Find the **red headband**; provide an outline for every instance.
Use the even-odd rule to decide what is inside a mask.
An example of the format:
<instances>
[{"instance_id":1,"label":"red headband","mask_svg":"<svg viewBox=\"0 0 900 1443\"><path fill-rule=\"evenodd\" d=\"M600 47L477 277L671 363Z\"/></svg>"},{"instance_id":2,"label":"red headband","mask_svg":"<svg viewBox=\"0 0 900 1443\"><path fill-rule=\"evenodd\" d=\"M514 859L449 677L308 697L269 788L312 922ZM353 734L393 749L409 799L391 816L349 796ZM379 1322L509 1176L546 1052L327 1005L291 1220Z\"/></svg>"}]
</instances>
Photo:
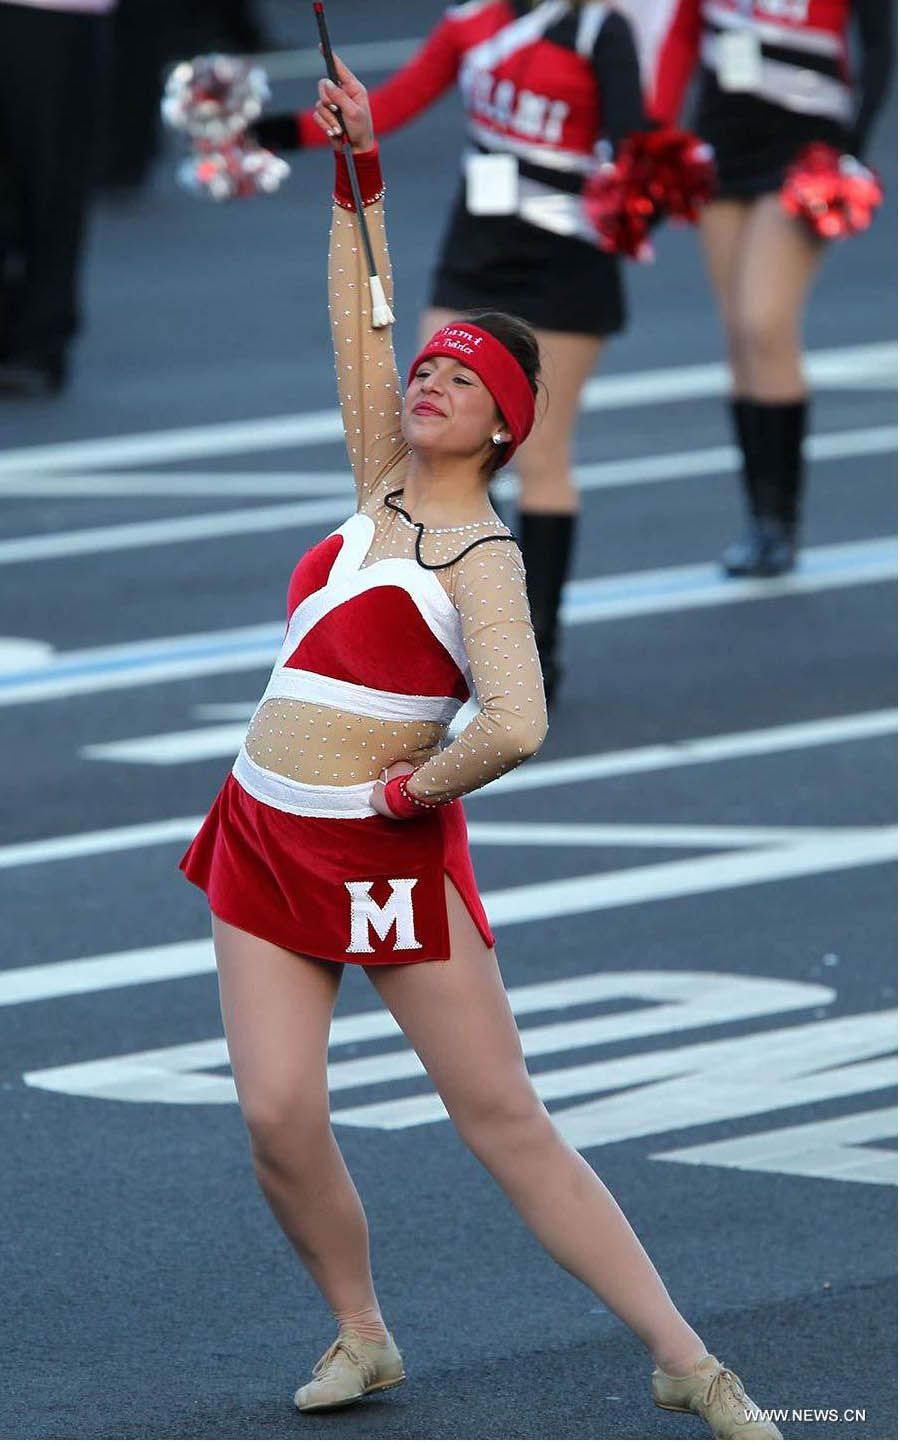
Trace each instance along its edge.
<instances>
[{"instance_id":1,"label":"red headband","mask_svg":"<svg viewBox=\"0 0 900 1443\"><path fill-rule=\"evenodd\" d=\"M456 322L439 329L431 338L415 359L410 369L407 384L411 383L417 369L424 360L433 356L448 356L475 372L483 382L494 399L512 437L504 459L508 461L519 445L526 439L533 425L535 412L534 396L525 372L506 347L487 331L467 322Z\"/></svg>"}]
</instances>

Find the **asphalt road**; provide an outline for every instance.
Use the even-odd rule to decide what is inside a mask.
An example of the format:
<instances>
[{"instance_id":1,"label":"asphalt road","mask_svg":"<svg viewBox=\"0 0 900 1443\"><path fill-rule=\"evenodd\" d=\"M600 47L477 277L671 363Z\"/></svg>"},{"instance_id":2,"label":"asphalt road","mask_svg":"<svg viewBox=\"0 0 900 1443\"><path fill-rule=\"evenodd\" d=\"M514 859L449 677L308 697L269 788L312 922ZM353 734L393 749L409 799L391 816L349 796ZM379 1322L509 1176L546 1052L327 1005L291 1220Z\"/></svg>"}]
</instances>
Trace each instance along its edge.
<instances>
[{"instance_id":1,"label":"asphalt road","mask_svg":"<svg viewBox=\"0 0 900 1443\"><path fill-rule=\"evenodd\" d=\"M0 402L0 740L6 760L0 843L0 1140L4 1256L0 1314L0 1436L27 1438L702 1438L700 1421L652 1409L645 1350L584 1288L549 1262L439 1114L362 974L346 969L333 1062L369 1062L367 1082L336 1070L336 1130L370 1214L382 1304L408 1360L407 1387L351 1412L301 1420L290 1393L331 1338L329 1316L257 1196L221 1038L204 900L174 870L183 847L226 772L277 645L285 584L295 557L347 514L346 464L336 426L324 293L329 159L300 155L278 197L223 210L194 203L174 188L172 155L133 205L97 207L86 277L86 326L71 390L54 402ZM887 116L873 150L888 185L885 210L868 235L830 253L811 305L806 337L816 397L804 564L791 582L742 588L720 582L714 561L739 519L721 392L721 341L692 233L662 234L656 266L629 270L632 326L609 350L578 432L586 501L566 630L566 680L541 757L468 805L476 866L538 1086L627 1213L685 1315L761 1403L801 1412L781 1426L789 1438L887 1439L896 1435L893 757L895 159ZM452 97L385 145L401 357L409 354L457 159L457 106ZM438 5L333 5L335 43L402 40L421 33ZM275 1L269 13L281 41L309 43L301 10ZM311 82L283 79L275 100L304 99Z\"/></svg>"}]
</instances>

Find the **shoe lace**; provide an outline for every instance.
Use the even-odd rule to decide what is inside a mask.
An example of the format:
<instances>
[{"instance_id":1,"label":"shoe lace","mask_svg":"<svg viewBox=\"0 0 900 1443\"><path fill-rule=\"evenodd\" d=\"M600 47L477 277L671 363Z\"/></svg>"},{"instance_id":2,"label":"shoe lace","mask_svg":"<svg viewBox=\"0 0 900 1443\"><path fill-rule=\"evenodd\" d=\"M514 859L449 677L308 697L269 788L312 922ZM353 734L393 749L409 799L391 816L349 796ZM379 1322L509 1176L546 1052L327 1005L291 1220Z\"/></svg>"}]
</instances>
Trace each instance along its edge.
<instances>
[{"instance_id":1,"label":"shoe lace","mask_svg":"<svg viewBox=\"0 0 900 1443\"><path fill-rule=\"evenodd\" d=\"M327 1350L313 1368L311 1376L319 1381L326 1381L342 1353L356 1366L365 1372L367 1365L354 1345L354 1341L342 1333Z\"/></svg>"},{"instance_id":2,"label":"shoe lace","mask_svg":"<svg viewBox=\"0 0 900 1443\"><path fill-rule=\"evenodd\" d=\"M726 1410L746 1405L747 1401L743 1383L739 1376L721 1363L718 1370L709 1380L702 1395L705 1407L717 1406Z\"/></svg>"}]
</instances>

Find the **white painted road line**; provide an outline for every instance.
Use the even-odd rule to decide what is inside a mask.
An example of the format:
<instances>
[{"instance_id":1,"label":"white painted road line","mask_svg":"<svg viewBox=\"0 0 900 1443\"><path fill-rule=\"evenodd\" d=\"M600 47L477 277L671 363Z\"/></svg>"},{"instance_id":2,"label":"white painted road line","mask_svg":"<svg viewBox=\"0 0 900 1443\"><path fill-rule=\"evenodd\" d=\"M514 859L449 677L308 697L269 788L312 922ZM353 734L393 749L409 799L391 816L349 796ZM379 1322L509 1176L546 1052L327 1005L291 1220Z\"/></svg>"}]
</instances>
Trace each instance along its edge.
<instances>
[{"instance_id":1,"label":"white painted road line","mask_svg":"<svg viewBox=\"0 0 900 1443\"><path fill-rule=\"evenodd\" d=\"M242 744L253 708L251 703L235 723L146 736L87 746L80 752L87 760L166 766L211 759L234 757ZM762 750L783 748L789 744L780 740L785 736L798 739L789 743L796 748L819 744L818 740L851 739L872 734L867 728L874 724L877 734L895 731L896 713L889 711L836 719L838 733L833 733L830 721L738 734L736 740L725 737L713 739L718 746L744 748L747 738L774 735L776 742L771 749L763 742ZM708 739L703 739L696 754L690 741L659 747L618 752L599 757L582 757L570 762L533 764L524 771L519 769L500 778L487 789L491 794L504 787L507 778L529 778L551 766L617 766L620 761L626 770L632 770L632 757L649 754L649 767L655 769L660 755L671 759L665 765L683 765L700 760ZM845 723L849 724L853 737L847 738L843 731ZM739 750L726 755L744 754Z\"/></svg>"},{"instance_id":2,"label":"white painted road line","mask_svg":"<svg viewBox=\"0 0 900 1443\"><path fill-rule=\"evenodd\" d=\"M802 594L886 581L897 575L896 538L883 537L804 551L793 576L771 581L737 581L724 578L713 564L628 573L570 583L564 595L563 620L570 626L749 602L766 602ZM284 635L284 622L52 654L37 664L0 672L0 707L218 674L270 668Z\"/></svg>"},{"instance_id":3,"label":"white painted road line","mask_svg":"<svg viewBox=\"0 0 900 1443\"><path fill-rule=\"evenodd\" d=\"M894 537L811 548L803 552L795 572L773 580L737 580L724 576L717 565L706 563L572 582L565 588L562 618L568 626L757 601L762 601L890 580L897 576L897 545Z\"/></svg>"},{"instance_id":4,"label":"white painted road line","mask_svg":"<svg viewBox=\"0 0 900 1443\"><path fill-rule=\"evenodd\" d=\"M167 472L145 471L44 474L0 474L0 496L31 498L126 498L139 499L203 497L244 497L250 499L273 496L320 498L327 495L340 495L352 509L354 494L352 475L348 467L337 471L264 471L241 472L173 471Z\"/></svg>"},{"instance_id":5,"label":"white painted road line","mask_svg":"<svg viewBox=\"0 0 900 1443\"><path fill-rule=\"evenodd\" d=\"M711 736L608 753L527 765L499 777L484 790L490 795L585 782L613 776L629 775L732 760L894 735L897 728L897 710L887 709L715 736Z\"/></svg>"},{"instance_id":6,"label":"white painted road line","mask_svg":"<svg viewBox=\"0 0 900 1443\"><path fill-rule=\"evenodd\" d=\"M96 830L0 847L0 870L18 867L65 861L178 842L187 842L191 840L203 821L203 816L196 816L144 823L124 827Z\"/></svg>"},{"instance_id":7,"label":"white painted road line","mask_svg":"<svg viewBox=\"0 0 900 1443\"><path fill-rule=\"evenodd\" d=\"M606 909L695 895L891 862L897 857L897 830L894 826L855 828L852 842L844 828L830 838L704 857L509 888L484 898L492 926L512 925L560 916L582 915Z\"/></svg>"},{"instance_id":8,"label":"white painted road line","mask_svg":"<svg viewBox=\"0 0 900 1443\"><path fill-rule=\"evenodd\" d=\"M891 862L897 856L897 836L895 827L837 828L833 834L711 856L534 883L485 893L482 899L492 926L512 926L563 916L581 915L615 908L842 871ZM191 942L97 958L0 971L0 1006L195 975L214 969L210 942Z\"/></svg>"},{"instance_id":9,"label":"white painted road line","mask_svg":"<svg viewBox=\"0 0 900 1443\"><path fill-rule=\"evenodd\" d=\"M285 530L292 527L317 526L345 519L354 506L349 479L336 476L319 489L338 494L338 499L318 498L266 506L250 506L224 511L0 539L0 566L77 556L101 554ZM717 447L696 451L649 456L582 467L577 471L584 491L722 474L738 464L738 452L732 447ZM808 448L811 459L837 459L895 452L897 444L896 427L878 427L814 437ZM46 495L48 485L59 487L57 494L77 494L77 480L71 487L60 479L40 483ZM515 484L508 478L496 488L507 497L516 494ZM20 480L19 493L29 494L26 485ZM306 489L298 481L297 494Z\"/></svg>"},{"instance_id":10,"label":"white painted road line","mask_svg":"<svg viewBox=\"0 0 900 1443\"><path fill-rule=\"evenodd\" d=\"M653 1160L800 1176L892 1186L897 1186L897 1158L896 1143L898 1114L896 1106L848 1115L822 1119L804 1125L784 1128L652 1154ZM877 1149L870 1144L881 1141L888 1144L892 1139L896 1146Z\"/></svg>"},{"instance_id":11,"label":"white painted road line","mask_svg":"<svg viewBox=\"0 0 900 1443\"><path fill-rule=\"evenodd\" d=\"M163 734L132 738L116 742L90 745L81 748L80 755L88 761L165 765L187 763L218 757L234 757L240 748L246 733L250 713L239 722Z\"/></svg>"},{"instance_id":12,"label":"white painted road line","mask_svg":"<svg viewBox=\"0 0 900 1443\"><path fill-rule=\"evenodd\" d=\"M587 824L511 822L491 823L468 821L469 840L476 846L601 847L721 848L786 844L834 836L837 829L817 827L741 827L665 824ZM200 815L130 826L69 835L0 847L0 870L67 861L192 840L204 818ZM854 828L847 830L851 839L856 835Z\"/></svg>"},{"instance_id":13,"label":"white painted road line","mask_svg":"<svg viewBox=\"0 0 900 1443\"><path fill-rule=\"evenodd\" d=\"M255 499L266 496L315 497L334 495L344 498L343 509L334 513L342 517L353 504L354 490L349 470L326 472L141 472L46 475L0 473L0 495L39 498L131 497L138 499L169 497L234 496ZM581 492L694 479L736 472L741 458L735 446L726 445L585 464L575 468ZM805 454L808 461L829 461L894 453L898 444L895 426L877 426L815 434L806 439ZM513 499L518 493L518 484L511 474L495 483L494 490L501 500ZM862 471L861 480L878 474Z\"/></svg>"},{"instance_id":14,"label":"white painted road line","mask_svg":"<svg viewBox=\"0 0 900 1443\"><path fill-rule=\"evenodd\" d=\"M0 474L77 470L161 463L343 441L343 430L337 408L282 416L205 425L125 436L11 449L0 458ZM671 367L593 378L584 389L582 410L590 412L724 395L730 385L730 374L724 364L718 363ZM896 375L896 345L892 341L809 352L804 360L813 386L867 389L893 386Z\"/></svg>"},{"instance_id":15,"label":"white painted road line","mask_svg":"<svg viewBox=\"0 0 900 1443\"><path fill-rule=\"evenodd\" d=\"M578 757L552 762L535 762L504 775L467 800L476 803L506 791L538 790L551 787L733 760L890 736L897 731L897 713L892 709L714 736L686 739L677 742ZM39 840L0 847L0 870L23 866L50 863L191 839L203 820L198 815ZM472 822L469 829L474 841L496 835L496 824ZM822 835L822 829L790 829L793 837ZM236 746L229 748L229 755L235 754L246 730L244 724L238 729ZM770 841L772 829L764 829ZM528 824L515 823L524 831Z\"/></svg>"},{"instance_id":16,"label":"white painted road line","mask_svg":"<svg viewBox=\"0 0 900 1443\"><path fill-rule=\"evenodd\" d=\"M349 504L344 500L312 500L262 507L249 507L221 512L89 528L0 540L0 566L77 556L101 554L268 532L281 532L293 527L325 524L346 517Z\"/></svg>"}]
</instances>

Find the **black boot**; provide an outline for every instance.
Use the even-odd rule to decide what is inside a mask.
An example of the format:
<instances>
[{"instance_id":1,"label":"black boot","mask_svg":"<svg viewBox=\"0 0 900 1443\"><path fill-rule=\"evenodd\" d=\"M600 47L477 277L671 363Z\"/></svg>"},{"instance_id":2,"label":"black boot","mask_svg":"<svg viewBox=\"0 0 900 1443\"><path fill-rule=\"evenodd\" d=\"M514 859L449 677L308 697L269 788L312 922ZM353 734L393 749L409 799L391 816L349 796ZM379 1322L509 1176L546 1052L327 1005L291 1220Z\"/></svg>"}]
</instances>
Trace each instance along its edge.
<instances>
[{"instance_id":1,"label":"black boot","mask_svg":"<svg viewBox=\"0 0 900 1443\"><path fill-rule=\"evenodd\" d=\"M804 475L803 448L808 412L807 400L783 403L761 403L759 407L759 441L763 476L761 496L765 521L765 530L762 575L777 576L792 570L795 564Z\"/></svg>"},{"instance_id":2,"label":"black boot","mask_svg":"<svg viewBox=\"0 0 900 1443\"><path fill-rule=\"evenodd\" d=\"M543 677L548 711L553 704L561 674L558 652L558 622L562 591L568 574L578 517L571 513L548 513L519 511L517 528L525 566L527 591Z\"/></svg>"},{"instance_id":3,"label":"black boot","mask_svg":"<svg viewBox=\"0 0 900 1443\"><path fill-rule=\"evenodd\" d=\"M730 404L732 426L742 457L741 479L747 513L744 534L727 548L721 560L727 574L740 577L758 575L763 551L759 486L758 433L758 408L755 402L747 398L733 397Z\"/></svg>"},{"instance_id":4,"label":"black boot","mask_svg":"<svg viewBox=\"0 0 900 1443\"><path fill-rule=\"evenodd\" d=\"M746 402L745 422L748 427L748 444L745 450L745 484L751 508L750 524L746 538L727 550L722 560L726 570L732 576L771 578L790 572L795 563L797 530L803 481L803 442L806 426L807 402L802 400L793 402Z\"/></svg>"}]
</instances>

